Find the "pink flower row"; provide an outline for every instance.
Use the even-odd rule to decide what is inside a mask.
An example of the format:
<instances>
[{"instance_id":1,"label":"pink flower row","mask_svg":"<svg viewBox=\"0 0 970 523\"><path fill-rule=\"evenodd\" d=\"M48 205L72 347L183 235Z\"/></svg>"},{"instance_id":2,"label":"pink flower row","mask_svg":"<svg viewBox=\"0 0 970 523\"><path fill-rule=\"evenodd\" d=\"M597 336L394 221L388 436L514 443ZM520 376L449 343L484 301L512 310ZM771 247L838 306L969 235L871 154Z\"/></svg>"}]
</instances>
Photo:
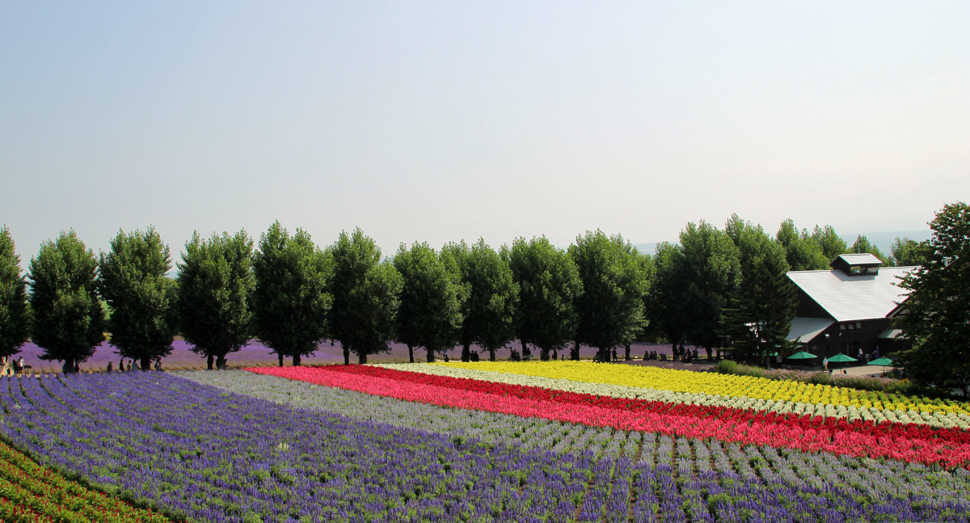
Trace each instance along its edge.
<instances>
[{"instance_id":1,"label":"pink flower row","mask_svg":"<svg viewBox=\"0 0 970 523\"><path fill-rule=\"evenodd\" d=\"M634 412L573 403L563 403L545 399L532 399L430 385L408 381L344 371L337 367L269 367L248 369L253 372L404 400L447 407L485 411L595 426L607 426L622 430L633 430L695 438L715 438L722 441L859 456L882 457L913 462L936 463L949 467L966 466L970 461L970 444L935 440L868 435L848 430L806 429L792 425L748 420L744 422L676 413Z\"/></svg>"}]
</instances>

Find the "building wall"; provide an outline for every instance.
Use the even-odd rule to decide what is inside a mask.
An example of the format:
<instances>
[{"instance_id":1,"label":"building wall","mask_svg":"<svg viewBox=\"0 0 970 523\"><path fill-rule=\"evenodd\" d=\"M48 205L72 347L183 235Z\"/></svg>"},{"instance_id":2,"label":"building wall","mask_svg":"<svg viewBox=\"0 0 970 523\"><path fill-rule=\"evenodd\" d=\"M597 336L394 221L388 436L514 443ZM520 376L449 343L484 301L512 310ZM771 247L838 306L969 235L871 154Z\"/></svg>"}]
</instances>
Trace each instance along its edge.
<instances>
[{"instance_id":1,"label":"building wall","mask_svg":"<svg viewBox=\"0 0 970 523\"><path fill-rule=\"evenodd\" d=\"M856 358L860 347L867 354L871 355L878 346L881 356L901 348L901 341L879 339L878 336L885 330L891 328L891 320L883 318L879 319L835 323L810 341L807 345L807 350L820 358L833 356L840 353ZM848 328L851 323L852 328Z\"/></svg>"}]
</instances>

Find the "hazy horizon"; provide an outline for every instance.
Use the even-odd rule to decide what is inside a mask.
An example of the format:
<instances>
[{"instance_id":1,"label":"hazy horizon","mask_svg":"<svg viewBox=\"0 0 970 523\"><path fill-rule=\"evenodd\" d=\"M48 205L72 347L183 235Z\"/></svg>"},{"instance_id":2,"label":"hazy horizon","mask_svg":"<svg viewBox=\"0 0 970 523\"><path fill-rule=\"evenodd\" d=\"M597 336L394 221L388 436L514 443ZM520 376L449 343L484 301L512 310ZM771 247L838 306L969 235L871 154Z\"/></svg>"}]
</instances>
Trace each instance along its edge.
<instances>
[{"instance_id":1,"label":"hazy horizon","mask_svg":"<svg viewBox=\"0 0 970 523\"><path fill-rule=\"evenodd\" d=\"M801 228L830 224L840 233L923 230L942 205L970 198L970 3L796 3L328 2L293 1L284 3L190 2L137 3L96 1L80 3L0 2L0 224L9 226L23 260L29 260L42 242L71 227L97 253L119 231L155 227L177 255L195 229L202 235L245 228L255 238L277 219L288 229L305 228L321 246L359 225L390 256L401 242L425 241L436 247L448 241L485 239L492 246L544 234L556 245L567 245L587 229L621 234L635 244L674 240L687 223L703 220L721 226L733 212L773 233L789 217Z\"/></svg>"}]
</instances>

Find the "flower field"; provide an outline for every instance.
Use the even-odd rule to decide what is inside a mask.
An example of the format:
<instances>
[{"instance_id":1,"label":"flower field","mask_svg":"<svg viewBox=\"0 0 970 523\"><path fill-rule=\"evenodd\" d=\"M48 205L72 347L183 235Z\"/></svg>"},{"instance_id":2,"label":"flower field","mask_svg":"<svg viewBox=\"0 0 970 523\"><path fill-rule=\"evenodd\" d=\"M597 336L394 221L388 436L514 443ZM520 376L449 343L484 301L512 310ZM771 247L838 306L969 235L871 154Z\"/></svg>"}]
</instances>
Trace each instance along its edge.
<instances>
[{"instance_id":1,"label":"flower field","mask_svg":"<svg viewBox=\"0 0 970 523\"><path fill-rule=\"evenodd\" d=\"M896 398L907 410L805 401L712 392L726 386L707 377L691 390L689 376L668 375L669 389L654 368L619 366L545 362L253 368L248 371L104 374L34 378L0 378L1 436L36 462L3 445L0 452L0 502L19 494L7 484L26 485L43 500L85 500L78 506L127 507L118 497L164 512L169 519L197 522L544 521L970 521L970 441L961 404ZM0 521L165 521L156 513L136 516L17 519L0 514ZM107 496L63 479L52 468L116 496ZM827 396L859 397L840 389Z\"/></svg>"},{"instance_id":2,"label":"flower field","mask_svg":"<svg viewBox=\"0 0 970 523\"><path fill-rule=\"evenodd\" d=\"M746 396L726 396L695 392L680 392L608 383L614 375L599 366L590 366L590 374L602 373L603 382L583 381L561 378L550 378L533 374L510 373L493 370L493 363L477 368L471 368L460 364L410 365L380 364L384 368L451 377L465 378L517 385L537 386L543 388L611 397L734 408L789 414L808 415L880 422L890 421L928 425L936 427L970 429L970 414L933 412L926 410L894 410L852 405L847 406L819 403L788 401L778 398L754 398ZM701 374L691 372L639 366L647 373L664 375ZM713 377L733 378L733 376L709 374L705 377L708 381Z\"/></svg>"},{"instance_id":3,"label":"flower field","mask_svg":"<svg viewBox=\"0 0 970 523\"><path fill-rule=\"evenodd\" d=\"M448 367L459 369L474 369L533 377L557 378L584 383L617 385L682 393L695 393L733 398L748 398L758 400L802 403L908 412L952 414L959 415L964 422L970 422L970 406L948 400L915 398L883 393L810 384L786 380L772 380L750 376L728 375L636 366L600 366L581 361L557 361L544 363L538 362L514 363L510 362L448 363Z\"/></svg>"}]
</instances>

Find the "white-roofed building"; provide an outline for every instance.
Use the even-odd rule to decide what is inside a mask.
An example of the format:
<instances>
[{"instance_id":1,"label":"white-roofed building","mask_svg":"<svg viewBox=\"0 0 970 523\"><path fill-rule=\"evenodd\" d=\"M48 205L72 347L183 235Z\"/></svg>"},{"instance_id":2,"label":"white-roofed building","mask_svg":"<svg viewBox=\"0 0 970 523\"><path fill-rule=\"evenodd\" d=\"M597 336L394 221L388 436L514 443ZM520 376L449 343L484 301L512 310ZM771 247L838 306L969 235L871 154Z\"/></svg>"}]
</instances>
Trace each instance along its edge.
<instances>
[{"instance_id":1,"label":"white-roofed building","mask_svg":"<svg viewBox=\"0 0 970 523\"><path fill-rule=\"evenodd\" d=\"M898 286L900 279L916 267L882 267L879 259L870 254L844 254L832 261L830 270L804 271L790 271L788 276L798 289L799 306L788 339L805 345L807 350L819 356L832 356L840 352L856 358L860 349L869 354L877 348L884 354L900 347L901 340L897 340L889 316L907 296L908 291Z\"/></svg>"}]
</instances>

